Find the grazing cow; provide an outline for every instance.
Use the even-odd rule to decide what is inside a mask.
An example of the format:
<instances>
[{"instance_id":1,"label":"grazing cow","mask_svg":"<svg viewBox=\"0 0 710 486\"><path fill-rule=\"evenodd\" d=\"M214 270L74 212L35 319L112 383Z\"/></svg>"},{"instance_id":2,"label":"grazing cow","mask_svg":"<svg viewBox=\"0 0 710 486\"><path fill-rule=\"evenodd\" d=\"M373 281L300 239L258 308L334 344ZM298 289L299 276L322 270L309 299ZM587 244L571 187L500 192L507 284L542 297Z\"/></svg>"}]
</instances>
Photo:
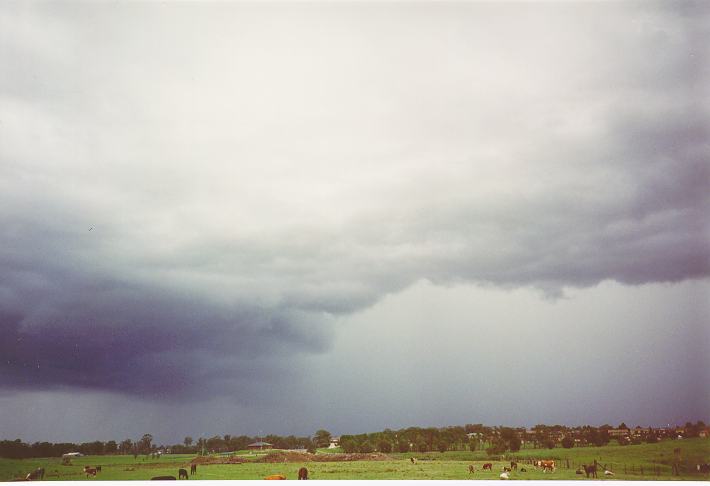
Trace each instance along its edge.
<instances>
[{"instance_id":1,"label":"grazing cow","mask_svg":"<svg viewBox=\"0 0 710 486\"><path fill-rule=\"evenodd\" d=\"M96 468L91 468L88 466L84 466L84 468L83 470L86 475L87 479L90 476L96 477L97 472Z\"/></svg>"},{"instance_id":2,"label":"grazing cow","mask_svg":"<svg viewBox=\"0 0 710 486\"><path fill-rule=\"evenodd\" d=\"M298 472L298 480L308 480L308 472L307 468L303 467L301 467Z\"/></svg>"},{"instance_id":3,"label":"grazing cow","mask_svg":"<svg viewBox=\"0 0 710 486\"><path fill-rule=\"evenodd\" d=\"M587 478L591 477L595 478L599 477L597 475L597 466L596 464L590 465L584 465L583 463L582 468L583 468Z\"/></svg>"},{"instance_id":4,"label":"grazing cow","mask_svg":"<svg viewBox=\"0 0 710 486\"><path fill-rule=\"evenodd\" d=\"M523 473L527 472L526 467L525 469L524 467L520 469L520 472Z\"/></svg>"},{"instance_id":5,"label":"grazing cow","mask_svg":"<svg viewBox=\"0 0 710 486\"><path fill-rule=\"evenodd\" d=\"M475 473L475 470L474 465L469 465L469 474Z\"/></svg>"},{"instance_id":6,"label":"grazing cow","mask_svg":"<svg viewBox=\"0 0 710 486\"><path fill-rule=\"evenodd\" d=\"M499 477L503 480L507 480L510 479L508 472L502 472Z\"/></svg>"},{"instance_id":7,"label":"grazing cow","mask_svg":"<svg viewBox=\"0 0 710 486\"><path fill-rule=\"evenodd\" d=\"M511 468L504 466L502 469L503 472L511 472Z\"/></svg>"},{"instance_id":8,"label":"grazing cow","mask_svg":"<svg viewBox=\"0 0 710 486\"><path fill-rule=\"evenodd\" d=\"M604 475L609 476L614 476L614 473L613 472L609 470L605 470L604 473Z\"/></svg>"},{"instance_id":9,"label":"grazing cow","mask_svg":"<svg viewBox=\"0 0 710 486\"><path fill-rule=\"evenodd\" d=\"M273 474L275 475L270 475L265 477L264 479L267 480L284 480L287 478L283 475L279 474Z\"/></svg>"},{"instance_id":10,"label":"grazing cow","mask_svg":"<svg viewBox=\"0 0 710 486\"><path fill-rule=\"evenodd\" d=\"M190 473L191 475L196 474L197 468L197 464L191 464L191 468Z\"/></svg>"},{"instance_id":11,"label":"grazing cow","mask_svg":"<svg viewBox=\"0 0 710 486\"><path fill-rule=\"evenodd\" d=\"M180 468L179 471L178 475L178 479L188 479L188 474L186 469Z\"/></svg>"},{"instance_id":12,"label":"grazing cow","mask_svg":"<svg viewBox=\"0 0 710 486\"><path fill-rule=\"evenodd\" d=\"M417 464L417 459L415 457L411 457L410 459L412 464Z\"/></svg>"},{"instance_id":13,"label":"grazing cow","mask_svg":"<svg viewBox=\"0 0 710 486\"><path fill-rule=\"evenodd\" d=\"M176 477L174 476L159 476L155 477L152 477L151 480L176 480Z\"/></svg>"},{"instance_id":14,"label":"grazing cow","mask_svg":"<svg viewBox=\"0 0 710 486\"><path fill-rule=\"evenodd\" d=\"M484 471L485 470L487 469L492 471L492 463L484 463L482 467Z\"/></svg>"},{"instance_id":15,"label":"grazing cow","mask_svg":"<svg viewBox=\"0 0 710 486\"><path fill-rule=\"evenodd\" d=\"M702 464L697 464L696 467L697 471L702 474L706 475L710 474L710 464L706 463Z\"/></svg>"},{"instance_id":16,"label":"grazing cow","mask_svg":"<svg viewBox=\"0 0 710 486\"><path fill-rule=\"evenodd\" d=\"M518 467L518 463L514 461L511 461L510 463L511 467L510 465L511 470L515 469L516 471Z\"/></svg>"},{"instance_id":17,"label":"grazing cow","mask_svg":"<svg viewBox=\"0 0 710 486\"><path fill-rule=\"evenodd\" d=\"M549 469L550 473L555 471L555 461L553 460L540 460L539 462L538 460L539 467L543 468L543 473L547 472Z\"/></svg>"}]
</instances>

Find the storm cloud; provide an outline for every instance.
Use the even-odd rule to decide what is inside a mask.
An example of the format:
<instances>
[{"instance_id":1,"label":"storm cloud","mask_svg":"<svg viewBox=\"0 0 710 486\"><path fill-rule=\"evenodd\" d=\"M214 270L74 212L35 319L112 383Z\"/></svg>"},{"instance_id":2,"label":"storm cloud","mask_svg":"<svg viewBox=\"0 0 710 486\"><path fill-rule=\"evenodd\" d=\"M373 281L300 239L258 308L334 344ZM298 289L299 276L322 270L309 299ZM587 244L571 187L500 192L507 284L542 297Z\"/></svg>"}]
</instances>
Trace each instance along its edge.
<instances>
[{"instance_id":1,"label":"storm cloud","mask_svg":"<svg viewBox=\"0 0 710 486\"><path fill-rule=\"evenodd\" d=\"M548 301L610 280L626 286L706 281L710 273L709 210L708 8L703 3L534 5L446 4L53 4L5 3L0 10L0 267L0 386L7 395L50 391L117 394L149 401L227 399L243 404L260 403L277 387L310 380L312 358L333 352L347 320L425 281L444 288L466 285L503 289L534 288ZM516 323L534 329L538 322Z\"/></svg>"}]
</instances>

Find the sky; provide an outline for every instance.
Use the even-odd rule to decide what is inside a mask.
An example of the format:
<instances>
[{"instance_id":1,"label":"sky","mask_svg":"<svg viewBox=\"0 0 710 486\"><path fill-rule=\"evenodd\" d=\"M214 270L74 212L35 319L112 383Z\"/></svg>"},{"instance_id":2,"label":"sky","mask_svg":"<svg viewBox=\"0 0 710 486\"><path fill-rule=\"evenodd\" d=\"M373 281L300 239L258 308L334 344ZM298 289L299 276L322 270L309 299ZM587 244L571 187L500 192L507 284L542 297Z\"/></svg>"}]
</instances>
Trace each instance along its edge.
<instances>
[{"instance_id":1,"label":"sky","mask_svg":"<svg viewBox=\"0 0 710 486\"><path fill-rule=\"evenodd\" d=\"M9 2L0 7L0 438L59 441L123 440L151 433L158 444L216 435L310 435L322 427L338 435L412 426L621 423L656 426L710 419L710 78L710 5L703 2L480 3L476 2L303 3Z\"/></svg>"}]
</instances>

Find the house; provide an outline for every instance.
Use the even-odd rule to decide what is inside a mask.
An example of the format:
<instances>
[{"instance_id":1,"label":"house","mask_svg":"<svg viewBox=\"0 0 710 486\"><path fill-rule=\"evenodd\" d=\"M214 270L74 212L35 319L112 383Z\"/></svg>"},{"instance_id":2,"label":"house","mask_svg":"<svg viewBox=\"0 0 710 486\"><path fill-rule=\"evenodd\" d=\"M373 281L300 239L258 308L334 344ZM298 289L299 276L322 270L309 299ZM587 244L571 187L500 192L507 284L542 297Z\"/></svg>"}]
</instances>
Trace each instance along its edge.
<instances>
[{"instance_id":1,"label":"house","mask_svg":"<svg viewBox=\"0 0 710 486\"><path fill-rule=\"evenodd\" d=\"M247 445L248 450L265 450L272 449L273 445L267 442L262 441L258 441Z\"/></svg>"},{"instance_id":2,"label":"house","mask_svg":"<svg viewBox=\"0 0 710 486\"><path fill-rule=\"evenodd\" d=\"M328 448L332 449L335 448L339 447L339 437L332 437L330 440L330 442Z\"/></svg>"},{"instance_id":3,"label":"house","mask_svg":"<svg viewBox=\"0 0 710 486\"><path fill-rule=\"evenodd\" d=\"M62 455L63 459L64 458L82 457L85 455L79 452L70 452Z\"/></svg>"},{"instance_id":4,"label":"house","mask_svg":"<svg viewBox=\"0 0 710 486\"><path fill-rule=\"evenodd\" d=\"M609 436L610 437L615 438L622 437L627 437L629 434L629 429L623 428L619 429L609 429L607 432Z\"/></svg>"}]
</instances>

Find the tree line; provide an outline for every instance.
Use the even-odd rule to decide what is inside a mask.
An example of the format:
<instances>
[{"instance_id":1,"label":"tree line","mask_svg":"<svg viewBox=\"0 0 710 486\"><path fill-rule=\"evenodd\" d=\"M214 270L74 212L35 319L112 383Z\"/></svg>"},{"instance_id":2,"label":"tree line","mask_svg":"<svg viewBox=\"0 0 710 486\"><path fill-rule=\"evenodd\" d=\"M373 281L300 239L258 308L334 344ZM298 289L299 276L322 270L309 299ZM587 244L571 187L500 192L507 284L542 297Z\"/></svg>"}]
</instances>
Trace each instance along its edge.
<instances>
[{"instance_id":1,"label":"tree line","mask_svg":"<svg viewBox=\"0 0 710 486\"><path fill-rule=\"evenodd\" d=\"M675 438L680 430L685 438L697 437L708 430L703 420L695 423L688 422L682 427L630 429L623 423L616 427L607 424L597 427L587 425L576 427L538 424L530 429L499 426L492 427L481 424L468 424L464 426L434 427L414 427L353 435L342 435L339 439L340 446L345 453L461 451L466 450L484 450L490 455L499 455L509 451L515 452L524 447L540 448L602 446L615 439L620 445L654 442L662 439ZM321 428L312 436L280 436L272 434L266 436L226 435L194 439L188 436L181 443L169 445L155 445L152 434L145 434L138 440L126 439L119 442L112 440L105 442L97 441L81 443L54 443L46 442L24 443L20 439L0 441L0 457L17 458L59 457L68 452L79 452L86 455L131 454L135 456L160 452L178 454L203 454L225 453L246 449L249 444L259 441L269 442L275 449L304 449L314 453L317 448L328 447L331 441L331 433Z\"/></svg>"}]
</instances>

